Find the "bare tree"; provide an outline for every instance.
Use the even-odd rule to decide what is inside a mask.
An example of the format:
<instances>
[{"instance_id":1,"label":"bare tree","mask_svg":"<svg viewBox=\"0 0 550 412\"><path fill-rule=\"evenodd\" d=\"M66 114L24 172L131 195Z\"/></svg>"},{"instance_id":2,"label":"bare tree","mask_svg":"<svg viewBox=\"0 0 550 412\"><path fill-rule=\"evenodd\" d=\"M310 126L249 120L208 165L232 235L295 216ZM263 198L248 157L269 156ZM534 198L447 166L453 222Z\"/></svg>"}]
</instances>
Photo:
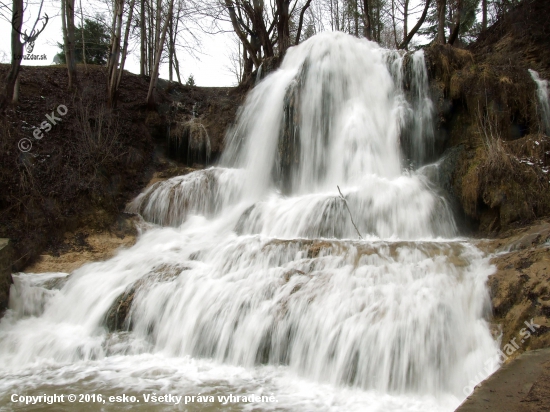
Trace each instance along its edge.
<instances>
[{"instance_id":1,"label":"bare tree","mask_svg":"<svg viewBox=\"0 0 550 412\"><path fill-rule=\"evenodd\" d=\"M80 9L81 31L82 51L82 58L85 69L87 71L86 47L84 26L85 24L83 11L82 4L82 0L79 0Z\"/></svg>"},{"instance_id":2,"label":"bare tree","mask_svg":"<svg viewBox=\"0 0 550 412\"><path fill-rule=\"evenodd\" d=\"M122 27L122 21L124 5L124 0L115 0L115 4L112 23L111 32L110 54L108 62L108 70L107 68L108 78L107 88L108 90L108 104L112 107L116 105L116 84L118 77L118 67L120 52L120 42Z\"/></svg>"},{"instance_id":3,"label":"bare tree","mask_svg":"<svg viewBox=\"0 0 550 412\"><path fill-rule=\"evenodd\" d=\"M128 52L129 44L129 37L130 29L132 22L133 14L134 10L135 0L131 0L129 5L127 21L126 22L125 33L124 37L122 54L121 58L120 67L118 73L115 90L115 94L118 92Z\"/></svg>"},{"instance_id":4,"label":"bare tree","mask_svg":"<svg viewBox=\"0 0 550 412\"><path fill-rule=\"evenodd\" d=\"M21 57L23 53L23 44L20 39L20 34L22 26L24 7L23 0L13 0L12 13L11 49L12 56L10 69L6 78L4 92L0 100L0 109L3 113L13 97L16 82L18 77L21 61Z\"/></svg>"},{"instance_id":5,"label":"bare tree","mask_svg":"<svg viewBox=\"0 0 550 412\"><path fill-rule=\"evenodd\" d=\"M227 15L227 20L231 23L234 31L242 44L244 61L244 77L248 76L254 67L258 69L264 60L277 56L281 59L291 45L298 44L301 38L307 11L314 2L310 0L273 0L268 3L261 0L219 0L218 4L223 7L216 12L215 19L222 19Z\"/></svg>"},{"instance_id":6,"label":"bare tree","mask_svg":"<svg viewBox=\"0 0 550 412\"><path fill-rule=\"evenodd\" d=\"M173 13L174 0L170 0L168 6L168 13L166 17L159 37L156 46L156 53L147 97L147 103L149 107L153 107L155 102L154 97L154 93L156 90L158 79L158 75L160 63L161 56L164 44L169 23L171 21ZM158 18L157 23L157 27L161 27L161 14L157 12Z\"/></svg>"},{"instance_id":7,"label":"bare tree","mask_svg":"<svg viewBox=\"0 0 550 412\"><path fill-rule=\"evenodd\" d=\"M146 0L140 0L140 75L144 76L148 73L147 70L147 49L146 34L147 36L146 27Z\"/></svg>"},{"instance_id":8,"label":"bare tree","mask_svg":"<svg viewBox=\"0 0 550 412\"><path fill-rule=\"evenodd\" d=\"M243 81L244 69L245 62L244 59L244 55L242 45L238 38L234 38L232 42L233 44L228 54L229 63L226 67L229 72L234 75L236 80L237 84L239 84Z\"/></svg>"},{"instance_id":9,"label":"bare tree","mask_svg":"<svg viewBox=\"0 0 550 412\"><path fill-rule=\"evenodd\" d=\"M108 75L108 81L107 85L108 93L108 104L111 108L116 106L118 92L120 85L129 48L129 43L130 29L132 24L135 5L135 0L129 0L125 25L123 22L125 0L116 0L115 5L111 30L110 54L107 71ZM124 37L121 48L122 27L125 26L124 31Z\"/></svg>"},{"instance_id":10,"label":"bare tree","mask_svg":"<svg viewBox=\"0 0 550 412\"><path fill-rule=\"evenodd\" d=\"M61 14L65 56L67 65L69 81L68 84L69 89L73 88L76 84L77 80L75 50L75 42L74 9L74 0L61 0Z\"/></svg>"},{"instance_id":11,"label":"bare tree","mask_svg":"<svg viewBox=\"0 0 550 412\"><path fill-rule=\"evenodd\" d=\"M311 4L312 0L308 0L302 8L300 14L299 22L296 36L295 40L295 44L299 44L303 25L304 20L304 16L306 12L309 8Z\"/></svg>"},{"instance_id":12,"label":"bare tree","mask_svg":"<svg viewBox=\"0 0 550 412\"><path fill-rule=\"evenodd\" d=\"M40 3L38 15L29 34L22 30L24 10L24 0L13 0L11 10L11 18L7 18L6 14L10 12L8 4L0 3L0 15L10 22L12 27L11 34L11 62L10 69L6 77L4 90L0 98L0 112L4 112L10 101L17 101L18 95L18 81L21 62L24 46L28 45L29 54L34 46L34 42L38 36L44 29L48 22L48 15L46 14L42 17L40 17L43 5L43 0ZM35 29L39 21L42 21L42 27L38 30ZM20 38L23 38L23 43Z\"/></svg>"},{"instance_id":13,"label":"bare tree","mask_svg":"<svg viewBox=\"0 0 550 412\"><path fill-rule=\"evenodd\" d=\"M400 49L405 49L409 46L408 45L414 36L418 31L424 22L426 18L431 2L431 0L426 0L425 2L425 6L421 16L418 21L416 25L413 28L410 33L407 34L405 30L405 37L403 41L398 47Z\"/></svg>"}]
</instances>

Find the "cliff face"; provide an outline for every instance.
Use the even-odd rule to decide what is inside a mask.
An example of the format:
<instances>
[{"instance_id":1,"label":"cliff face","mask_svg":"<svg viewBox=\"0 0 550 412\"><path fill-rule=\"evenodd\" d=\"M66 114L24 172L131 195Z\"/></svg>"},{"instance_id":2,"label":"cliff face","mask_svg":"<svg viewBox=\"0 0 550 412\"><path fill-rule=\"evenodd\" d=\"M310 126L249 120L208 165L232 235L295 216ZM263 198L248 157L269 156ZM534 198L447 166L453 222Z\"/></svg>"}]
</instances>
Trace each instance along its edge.
<instances>
[{"instance_id":1,"label":"cliff face","mask_svg":"<svg viewBox=\"0 0 550 412\"><path fill-rule=\"evenodd\" d=\"M550 214L550 139L544 132L536 90L536 86L527 69L536 70L542 78L550 79L550 40L546 18L550 13L550 3L542 0L524 2L508 15L485 32L478 41L467 50L439 45L432 46L426 50L427 61L438 112L438 129L440 140L447 150L460 148L458 158L453 160L449 195L456 200L475 233L485 236L493 236L514 227L524 225L536 219Z\"/></svg>"}]
</instances>

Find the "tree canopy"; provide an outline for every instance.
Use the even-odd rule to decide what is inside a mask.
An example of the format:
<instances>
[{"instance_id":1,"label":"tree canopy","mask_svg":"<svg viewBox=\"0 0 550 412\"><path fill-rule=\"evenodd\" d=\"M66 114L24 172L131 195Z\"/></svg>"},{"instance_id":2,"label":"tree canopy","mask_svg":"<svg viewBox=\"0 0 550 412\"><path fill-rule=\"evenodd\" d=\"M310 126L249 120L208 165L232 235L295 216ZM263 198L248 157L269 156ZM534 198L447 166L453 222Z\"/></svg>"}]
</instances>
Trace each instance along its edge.
<instances>
[{"instance_id":1,"label":"tree canopy","mask_svg":"<svg viewBox=\"0 0 550 412\"><path fill-rule=\"evenodd\" d=\"M83 54L83 49L82 38L84 37L86 59L85 62L89 64L106 65L109 55L109 50L110 34L108 28L101 22L86 18L84 21L84 27L80 26L76 27L75 32L75 58L77 62L84 63ZM62 63L66 62L63 44L58 43L58 47L62 50L57 56Z\"/></svg>"}]
</instances>

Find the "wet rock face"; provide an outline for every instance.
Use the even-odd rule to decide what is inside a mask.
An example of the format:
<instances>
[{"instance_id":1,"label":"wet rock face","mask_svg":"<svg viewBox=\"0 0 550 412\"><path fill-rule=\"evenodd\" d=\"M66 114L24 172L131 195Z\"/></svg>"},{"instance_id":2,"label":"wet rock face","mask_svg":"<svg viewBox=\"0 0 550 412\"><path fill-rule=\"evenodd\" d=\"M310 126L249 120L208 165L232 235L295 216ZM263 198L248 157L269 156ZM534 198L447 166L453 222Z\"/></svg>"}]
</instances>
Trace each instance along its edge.
<instances>
[{"instance_id":1,"label":"wet rock face","mask_svg":"<svg viewBox=\"0 0 550 412\"><path fill-rule=\"evenodd\" d=\"M200 119L194 118L188 121L179 123L174 128L169 131L168 152L169 157L182 162L187 165L199 164L208 165L210 161L211 153L211 142L206 128Z\"/></svg>"},{"instance_id":2,"label":"wet rock face","mask_svg":"<svg viewBox=\"0 0 550 412\"><path fill-rule=\"evenodd\" d=\"M277 174L279 179L278 180L284 193L290 193L292 189L292 176L299 165L300 157L300 134L299 121L300 91L301 87L300 82L294 82L287 92L284 102L284 117L278 144L278 152L279 158Z\"/></svg>"},{"instance_id":3,"label":"wet rock face","mask_svg":"<svg viewBox=\"0 0 550 412\"><path fill-rule=\"evenodd\" d=\"M0 239L0 318L4 312L7 308L9 300L9 293L11 285L13 282L11 274L12 260L12 254L11 245L8 239Z\"/></svg>"},{"instance_id":4,"label":"wet rock face","mask_svg":"<svg viewBox=\"0 0 550 412\"><path fill-rule=\"evenodd\" d=\"M114 332L114 331L131 330L130 314L131 306L135 296L136 292L140 285L136 283L132 285L114 301L105 318L105 325L109 331Z\"/></svg>"},{"instance_id":5,"label":"wet rock face","mask_svg":"<svg viewBox=\"0 0 550 412\"><path fill-rule=\"evenodd\" d=\"M146 289L151 287L155 284L161 282L167 282L172 281L185 271L190 269L187 267L162 265L156 268L150 273L128 286L124 292L118 297L115 300L107 312L104 319L104 324L109 332L127 331L131 331L133 327L132 320L132 311L136 296L142 289Z\"/></svg>"},{"instance_id":6,"label":"wet rock face","mask_svg":"<svg viewBox=\"0 0 550 412\"><path fill-rule=\"evenodd\" d=\"M488 247L490 252L505 252L494 257L492 262L497 268L496 273L489 278L488 284L491 294L494 318L493 322L498 325L502 332L501 348L505 351L506 345L513 341L519 347L514 350L509 345L507 355L511 360L523 351L550 347L550 222L543 222L511 234L507 237L486 242L482 247Z\"/></svg>"}]
</instances>

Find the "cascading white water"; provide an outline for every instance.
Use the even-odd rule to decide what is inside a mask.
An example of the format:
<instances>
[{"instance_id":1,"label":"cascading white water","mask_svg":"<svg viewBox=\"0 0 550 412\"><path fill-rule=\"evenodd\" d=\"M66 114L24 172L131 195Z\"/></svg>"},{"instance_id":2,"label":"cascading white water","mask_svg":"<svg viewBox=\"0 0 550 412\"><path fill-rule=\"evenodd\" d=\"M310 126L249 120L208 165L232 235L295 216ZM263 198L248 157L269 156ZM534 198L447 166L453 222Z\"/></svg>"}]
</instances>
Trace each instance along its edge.
<instances>
[{"instance_id":1,"label":"cascading white water","mask_svg":"<svg viewBox=\"0 0 550 412\"><path fill-rule=\"evenodd\" d=\"M408 104L402 83L403 57L383 50L373 43L339 33L321 34L288 51L280 70L268 76L252 91L229 138L222 165L152 185L128 206L154 225L145 230L136 245L108 261L86 265L69 276L17 274L8 312L0 324L0 405L9 403L9 394L15 390L39 393L44 387L77 388L81 391L141 393L163 390L190 394L269 393L277 398L276 410L302 411L451 411L464 396L463 391L497 349L485 319L490 305L484 282L492 270L486 257L465 241L445 240L457 234L446 200L436 195L423 176L407 170L400 147L401 130L410 123L410 114L422 113L414 131L413 148L434 144L422 53L412 56L413 97ZM273 405L255 403L248 408L275 410ZM244 410L220 406L210 405L215 410ZM352 217L361 235L369 240L358 240ZM345 201L339 197L337 185L343 190Z\"/></svg>"},{"instance_id":2,"label":"cascading white water","mask_svg":"<svg viewBox=\"0 0 550 412\"><path fill-rule=\"evenodd\" d=\"M377 47L371 43L338 33L321 35L289 51L281 68L263 81L251 92L235 128L230 134L221 163L228 169L211 169L158 184L136 199L128 210L140 213L151 222L178 225L184 222L189 209L200 215L238 202L243 213L238 224L239 232L288 238L299 237L355 237L355 232L344 203L339 197L337 185L343 189L352 214L361 234L408 239L429 238L435 236L451 237L457 233L453 219L446 202L429 189L423 176L401 173L404 166L400 148L400 136L403 128L409 129L407 145L416 164L422 162L433 148L432 105L428 95L427 75L422 52L413 53L410 65L411 104L405 98L403 68L403 56ZM198 181L202 188L190 189ZM218 183L217 175L226 177Z\"/></svg>"},{"instance_id":3,"label":"cascading white water","mask_svg":"<svg viewBox=\"0 0 550 412\"><path fill-rule=\"evenodd\" d=\"M550 134L550 95L549 91L548 80L541 79L539 75L536 71L529 69L530 74L537 86L537 96L539 104L541 120L542 125L545 133Z\"/></svg>"}]
</instances>

